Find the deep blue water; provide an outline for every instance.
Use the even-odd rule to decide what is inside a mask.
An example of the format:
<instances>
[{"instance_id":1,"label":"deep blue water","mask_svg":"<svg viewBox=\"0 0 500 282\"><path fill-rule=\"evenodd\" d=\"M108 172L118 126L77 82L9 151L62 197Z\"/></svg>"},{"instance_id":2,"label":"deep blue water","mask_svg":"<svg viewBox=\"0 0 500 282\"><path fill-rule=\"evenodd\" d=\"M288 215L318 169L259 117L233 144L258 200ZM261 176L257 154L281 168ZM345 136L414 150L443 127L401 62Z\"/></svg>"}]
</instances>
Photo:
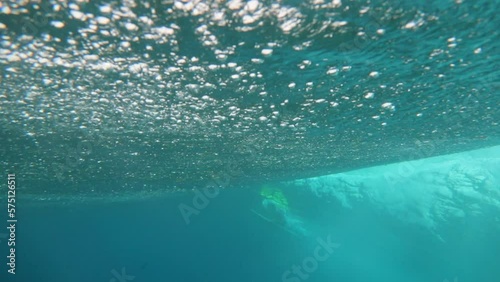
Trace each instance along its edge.
<instances>
[{"instance_id":1,"label":"deep blue water","mask_svg":"<svg viewBox=\"0 0 500 282\"><path fill-rule=\"evenodd\" d=\"M330 281L349 282L455 282L500 281L500 128L500 65L499 1L421 1L321 1L237 1L108 0L63 2L51 1L0 2L0 171L17 174L16 275L7 273L6 191L3 178L0 193L0 282L273 282ZM220 192L206 196L207 186Z\"/></svg>"},{"instance_id":2,"label":"deep blue water","mask_svg":"<svg viewBox=\"0 0 500 282\"><path fill-rule=\"evenodd\" d=\"M27 206L19 209L17 273L14 280L10 276L8 281L253 281L494 281L499 274L496 257L500 253L498 207L482 199L481 211L475 214L467 212L467 206L462 206L466 216L435 218L437 227L433 229L411 221L419 191L405 191L408 199L400 201L405 213L399 218L390 203L379 203L372 191L392 189L390 183L377 184L378 175L361 186L365 196L371 194L373 198L348 198L354 200L348 208L337 198L306 188L303 184L291 183L271 184L283 191L291 208L290 217L300 218L301 223L307 230L306 235L287 232L297 228L293 224L281 226L261 219L250 211L263 207L258 187L226 189L199 206L198 213L190 216L188 225L178 206L184 204L194 207L195 193L182 193L178 195L146 200L129 200L124 202L75 204L71 206ZM424 160L423 170L412 164L418 172L417 178L433 176L448 169L444 159ZM468 163L476 161L485 165L493 159L498 164L498 148L470 154ZM402 177L394 186L401 190L415 182L415 175ZM348 183L351 174L360 181L371 172L363 170L342 176ZM466 153L447 158L456 166ZM393 171L396 166L380 168L380 175ZM444 197L433 204L436 209L440 203L449 204ZM474 205L479 201L470 197L465 205ZM498 165L484 167L491 172L498 171ZM318 254L322 256L315 265L311 260ZM457 189L454 201L460 202L460 193ZM294 272L294 266L300 266L301 272ZM335 183L332 177L323 183ZM330 250L322 242L330 242ZM478 159L486 154L492 158ZM437 164L440 170L432 169ZM6 251L3 244L0 251Z\"/></svg>"}]
</instances>

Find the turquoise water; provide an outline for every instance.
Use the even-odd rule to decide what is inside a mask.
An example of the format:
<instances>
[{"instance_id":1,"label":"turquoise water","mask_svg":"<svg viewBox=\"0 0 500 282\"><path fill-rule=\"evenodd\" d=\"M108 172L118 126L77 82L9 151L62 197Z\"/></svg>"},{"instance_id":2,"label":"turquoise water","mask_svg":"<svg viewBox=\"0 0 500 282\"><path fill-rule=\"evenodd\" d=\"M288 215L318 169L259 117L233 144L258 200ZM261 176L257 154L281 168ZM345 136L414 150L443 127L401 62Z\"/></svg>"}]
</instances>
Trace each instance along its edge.
<instances>
[{"instance_id":1,"label":"turquoise water","mask_svg":"<svg viewBox=\"0 0 500 282\"><path fill-rule=\"evenodd\" d=\"M286 281L497 281L500 273L496 261L500 248L500 133L499 126L500 36L498 30L500 1L235 1L99 1L11 1L0 5L0 164L4 174L16 174L16 275L7 272L8 230L0 233L1 281ZM9 185L3 185L0 200L7 206ZM8 215L4 210L0 218L6 224Z\"/></svg>"},{"instance_id":2,"label":"turquoise water","mask_svg":"<svg viewBox=\"0 0 500 282\"><path fill-rule=\"evenodd\" d=\"M494 281L499 274L496 258L500 250L498 235L500 231L500 151L498 147L411 162L393 164L315 178L273 184L268 186L282 191L288 202L285 220L281 220L279 214L267 208L260 193L261 187L250 186L245 189L225 189L216 194L211 190L147 199L67 205L23 206L19 207L18 256L18 271L14 279L8 276L5 281L121 281L276 281ZM183 213L182 205L197 212ZM0 251L7 252L3 242Z\"/></svg>"}]
</instances>

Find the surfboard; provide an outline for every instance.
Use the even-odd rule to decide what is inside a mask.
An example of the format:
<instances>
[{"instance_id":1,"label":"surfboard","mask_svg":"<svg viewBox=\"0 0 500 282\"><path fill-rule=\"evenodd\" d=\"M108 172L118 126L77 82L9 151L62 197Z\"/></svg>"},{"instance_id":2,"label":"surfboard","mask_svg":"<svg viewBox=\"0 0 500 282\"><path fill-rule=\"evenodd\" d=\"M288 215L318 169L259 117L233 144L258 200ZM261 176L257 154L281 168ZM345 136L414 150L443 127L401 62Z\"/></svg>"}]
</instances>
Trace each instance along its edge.
<instances>
[{"instance_id":1,"label":"surfboard","mask_svg":"<svg viewBox=\"0 0 500 282\"><path fill-rule=\"evenodd\" d=\"M271 219L265 216L253 209L249 210L254 214L262 219L281 229L284 231L289 233L294 236L298 238L300 238L299 234L282 225L277 223Z\"/></svg>"}]
</instances>

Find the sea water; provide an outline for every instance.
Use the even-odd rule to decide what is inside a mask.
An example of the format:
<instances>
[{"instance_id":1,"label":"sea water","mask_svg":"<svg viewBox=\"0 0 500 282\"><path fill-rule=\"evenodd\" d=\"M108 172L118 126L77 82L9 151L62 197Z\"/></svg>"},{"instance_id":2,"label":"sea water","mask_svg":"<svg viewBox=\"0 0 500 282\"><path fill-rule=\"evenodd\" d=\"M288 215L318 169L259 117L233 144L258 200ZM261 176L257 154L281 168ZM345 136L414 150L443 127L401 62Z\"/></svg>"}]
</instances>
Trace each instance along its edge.
<instances>
[{"instance_id":1,"label":"sea water","mask_svg":"<svg viewBox=\"0 0 500 282\"><path fill-rule=\"evenodd\" d=\"M495 261L500 249L498 238L500 230L500 148L495 148L359 170L340 174L273 184L283 190L289 201L288 221L282 222L263 219L250 211L263 208L262 198L258 193L260 187L251 186L244 189L226 189L211 198L195 192L166 197L109 203L105 202L69 205L21 206L19 213L17 272L14 278L4 275L12 281L204 281L479 281L494 281L499 272ZM185 217L180 208L182 203L196 211ZM1 251L6 253L7 249L3 239Z\"/></svg>"},{"instance_id":2,"label":"sea water","mask_svg":"<svg viewBox=\"0 0 500 282\"><path fill-rule=\"evenodd\" d=\"M419 282L498 281L500 244L500 197L499 64L498 1L197 1L11 1L0 5L0 162L3 173L0 249L0 281L110 281L285 281L400 281Z\"/></svg>"}]
</instances>

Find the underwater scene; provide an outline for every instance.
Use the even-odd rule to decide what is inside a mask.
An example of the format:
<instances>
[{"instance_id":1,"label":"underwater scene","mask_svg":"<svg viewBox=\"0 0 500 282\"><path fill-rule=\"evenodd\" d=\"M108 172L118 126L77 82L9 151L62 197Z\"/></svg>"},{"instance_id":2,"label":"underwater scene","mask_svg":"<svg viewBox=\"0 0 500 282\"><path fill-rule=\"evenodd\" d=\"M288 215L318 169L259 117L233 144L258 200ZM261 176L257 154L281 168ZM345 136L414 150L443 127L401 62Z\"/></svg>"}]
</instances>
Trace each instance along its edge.
<instances>
[{"instance_id":1,"label":"underwater scene","mask_svg":"<svg viewBox=\"0 0 500 282\"><path fill-rule=\"evenodd\" d=\"M0 0L0 262L0 282L223 282L227 281L256 282L455 282L500 281L500 32L500 0L303 0Z\"/></svg>"}]
</instances>

